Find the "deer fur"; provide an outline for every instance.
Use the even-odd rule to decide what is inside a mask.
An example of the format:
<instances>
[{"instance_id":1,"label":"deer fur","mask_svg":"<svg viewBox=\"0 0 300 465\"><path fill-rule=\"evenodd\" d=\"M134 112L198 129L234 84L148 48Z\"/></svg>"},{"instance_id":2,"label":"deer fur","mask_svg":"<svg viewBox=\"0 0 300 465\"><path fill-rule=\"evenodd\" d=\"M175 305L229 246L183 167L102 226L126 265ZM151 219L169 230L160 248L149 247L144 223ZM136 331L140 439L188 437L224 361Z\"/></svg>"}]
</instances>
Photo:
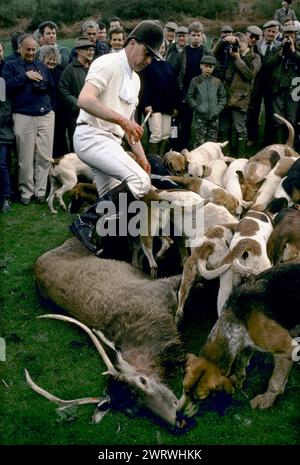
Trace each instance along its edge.
<instances>
[{"instance_id":1,"label":"deer fur","mask_svg":"<svg viewBox=\"0 0 300 465\"><path fill-rule=\"evenodd\" d=\"M101 259L91 254L74 237L55 249L45 253L36 262L34 268L36 283L42 295L64 309L77 320L91 329L97 330L105 344L118 360L122 370L116 366L117 376L110 376L116 387L115 391L118 397L118 388L126 385L136 402L136 408L141 407L147 409L170 426L176 426L176 410L177 400L174 394L163 382L167 366L178 362L182 359L181 344L174 321L174 316L177 304L176 292L181 278L175 276L154 281L127 263L108 259ZM118 404L118 399L114 398L114 404ZM115 373L113 368L109 374Z\"/></svg>"}]
</instances>

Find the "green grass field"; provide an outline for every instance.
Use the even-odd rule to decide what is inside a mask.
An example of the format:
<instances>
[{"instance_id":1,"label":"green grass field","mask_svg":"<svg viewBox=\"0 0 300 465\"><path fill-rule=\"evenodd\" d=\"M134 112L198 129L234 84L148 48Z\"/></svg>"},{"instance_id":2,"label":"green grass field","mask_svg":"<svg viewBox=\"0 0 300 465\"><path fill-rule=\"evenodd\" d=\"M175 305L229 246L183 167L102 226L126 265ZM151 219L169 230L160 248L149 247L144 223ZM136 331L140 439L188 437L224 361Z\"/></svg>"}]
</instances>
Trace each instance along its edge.
<instances>
[{"instance_id":1,"label":"green grass field","mask_svg":"<svg viewBox=\"0 0 300 465\"><path fill-rule=\"evenodd\" d=\"M121 412L109 412L99 425L90 424L94 406L82 406L63 419L56 412L56 406L32 391L25 382L24 369L27 368L35 381L50 392L64 399L101 395L105 389L105 377L101 376L104 366L89 339L79 329L57 321L37 320L37 316L54 310L49 305L41 302L34 284L33 264L41 254L59 245L71 235L67 227L73 218L67 213L60 211L57 216L51 215L46 205L32 204L26 208L15 202L10 212L0 216L1 226L1 256L0 263L1 299L0 336L6 340L6 361L0 361L0 443L9 445L50 444L144 445L155 444L171 445L248 444L256 445L263 444L299 444L299 420L300 382L299 365L294 365L285 392L277 401L273 408L263 412L251 410L248 401L256 394L265 390L272 368L272 361L269 355L255 354L249 368L245 386L226 407L215 400L205 404L196 420L196 426L183 435L176 437L148 418L129 418ZM214 287L211 283L205 292L197 293L189 300L183 337L186 351L198 352L200 346L204 341L216 317L214 306ZM177 396L181 396L182 372L179 368L170 378L170 383Z\"/></svg>"}]
</instances>

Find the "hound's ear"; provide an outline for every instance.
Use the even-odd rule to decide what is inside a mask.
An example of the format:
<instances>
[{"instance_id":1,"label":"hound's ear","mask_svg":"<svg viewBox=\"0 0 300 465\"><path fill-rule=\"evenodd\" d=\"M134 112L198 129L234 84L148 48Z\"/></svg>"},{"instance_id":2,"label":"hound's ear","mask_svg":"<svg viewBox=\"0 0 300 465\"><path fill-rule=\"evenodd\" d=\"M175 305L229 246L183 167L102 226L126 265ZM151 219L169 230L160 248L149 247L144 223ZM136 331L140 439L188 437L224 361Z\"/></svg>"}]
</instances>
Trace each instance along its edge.
<instances>
[{"instance_id":1,"label":"hound's ear","mask_svg":"<svg viewBox=\"0 0 300 465\"><path fill-rule=\"evenodd\" d=\"M192 159L190 156L190 154L188 150L189 149L183 149L181 152L181 153L189 163L190 161L191 163Z\"/></svg>"},{"instance_id":2,"label":"hound's ear","mask_svg":"<svg viewBox=\"0 0 300 465\"><path fill-rule=\"evenodd\" d=\"M241 185L245 183L245 180L243 172L241 170L237 170L236 172L237 176L238 174L239 182Z\"/></svg>"},{"instance_id":3,"label":"hound's ear","mask_svg":"<svg viewBox=\"0 0 300 465\"><path fill-rule=\"evenodd\" d=\"M218 385L217 388L218 391L225 391L227 394L232 395L234 394L235 389L230 379L226 378L227 377L222 377L221 381Z\"/></svg>"},{"instance_id":4,"label":"hound's ear","mask_svg":"<svg viewBox=\"0 0 300 465\"><path fill-rule=\"evenodd\" d=\"M279 153L275 150L273 150L270 156L270 162L272 169L275 166L280 159L280 157Z\"/></svg>"},{"instance_id":5,"label":"hound's ear","mask_svg":"<svg viewBox=\"0 0 300 465\"><path fill-rule=\"evenodd\" d=\"M193 354L187 354L187 357L185 374L183 382L184 391L189 392L193 386L195 386L198 381L203 373L205 369L205 366L202 359L198 357Z\"/></svg>"},{"instance_id":6,"label":"hound's ear","mask_svg":"<svg viewBox=\"0 0 300 465\"><path fill-rule=\"evenodd\" d=\"M203 166L203 177L206 177L211 175L212 171L212 167L211 167L204 165Z\"/></svg>"},{"instance_id":7,"label":"hound's ear","mask_svg":"<svg viewBox=\"0 0 300 465\"><path fill-rule=\"evenodd\" d=\"M256 183L256 187L260 188L265 181L267 179L265 178L261 180Z\"/></svg>"}]
</instances>

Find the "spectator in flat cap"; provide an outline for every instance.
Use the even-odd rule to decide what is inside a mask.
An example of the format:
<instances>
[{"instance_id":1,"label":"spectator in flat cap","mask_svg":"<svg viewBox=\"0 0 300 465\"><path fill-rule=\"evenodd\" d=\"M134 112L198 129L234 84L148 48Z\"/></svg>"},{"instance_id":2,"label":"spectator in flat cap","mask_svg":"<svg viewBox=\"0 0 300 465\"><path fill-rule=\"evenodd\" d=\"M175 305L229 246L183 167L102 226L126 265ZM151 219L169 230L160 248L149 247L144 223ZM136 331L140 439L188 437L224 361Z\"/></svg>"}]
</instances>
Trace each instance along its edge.
<instances>
[{"instance_id":1,"label":"spectator in flat cap","mask_svg":"<svg viewBox=\"0 0 300 465\"><path fill-rule=\"evenodd\" d=\"M299 76L300 62L300 48L297 42L297 27L293 25L283 27L283 39L279 48L276 49L274 53L268 56L266 60L266 66L269 66L272 72L271 88L272 86L273 113L277 113L287 119L292 125L296 126L298 119L299 102L292 98L293 86L297 85L296 83ZM276 128L276 139L278 143L285 143L287 139L286 129L284 125L280 125L274 120Z\"/></svg>"},{"instance_id":2,"label":"spectator in flat cap","mask_svg":"<svg viewBox=\"0 0 300 465\"><path fill-rule=\"evenodd\" d=\"M278 21L271 20L263 25L263 35L262 39L256 42L256 52L260 56L262 65L260 70L255 79L247 121L248 139L247 145L250 147L256 145L258 142L259 130L259 119L262 103L264 104L265 114L265 122L263 140L263 145L266 146L272 144L274 137L273 115L272 106L272 93L270 84L272 72L272 69L268 66L266 66L266 60L269 55L275 52L276 48L279 47L279 43L275 40L278 28Z\"/></svg>"},{"instance_id":3,"label":"spectator in flat cap","mask_svg":"<svg viewBox=\"0 0 300 465\"><path fill-rule=\"evenodd\" d=\"M232 33L234 32L232 27L229 25L225 25L223 27L222 25L220 32L221 32L221 36L222 38L222 33Z\"/></svg>"},{"instance_id":4,"label":"spectator in flat cap","mask_svg":"<svg viewBox=\"0 0 300 465\"><path fill-rule=\"evenodd\" d=\"M227 101L225 89L220 79L212 76L213 71L217 63L215 57L207 55L208 56L203 56L200 62L201 74L191 80L187 94L187 101L189 105L194 112L195 120L195 139L194 148L208 141L217 141L218 135L218 131L219 115L225 106Z\"/></svg>"},{"instance_id":5,"label":"spectator in flat cap","mask_svg":"<svg viewBox=\"0 0 300 465\"><path fill-rule=\"evenodd\" d=\"M280 32L280 30L281 26L279 22L275 20L269 20L271 21L267 21L263 26L263 30L265 30L267 28L275 28L276 30L275 40L279 40L278 39Z\"/></svg>"},{"instance_id":6,"label":"spectator in flat cap","mask_svg":"<svg viewBox=\"0 0 300 465\"><path fill-rule=\"evenodd\" d=\"M180 94L180 102L178 119L179 125L178 150L185 148L189 148L191 137L191 129L193 114L192 110L186 101L186 95L192 78L198 76L201 72L199 64L203 55L209 55L208 51L203 44L203 25L199 22L192 22L189 26L189 45L185 46L182 52L178 54L175 67Z\"/></svg>"},{"instance_id":7,"label":"spectator in flat cap","mask_svg":"<svg viewBox=\"0 0 300 465\"><path fill-rule=\"evenodd\" d=\"M73 137L76 127L76 121L79 114L79 109L77 102L78 97L84 85L88 70L93 59L95 48L95 42L93 45L87 37L81 37L75 40L75 48L77 56L73 60L64 70L60 78L58 86L58 93L67 129L69 142L69 150L74 153Z\"/></svg>"},{"instance_id":8,"label":"spectator in flat cap","mask_svg":"<svg viewBox=\"0 0 300 465\"><path fill-rule=\"evenodd\" d=\"M228 98L229 120L229 125L228 129L230 134L231 152L239 157L244 157L245 153L247 138L247 130L246 126L247 116L254 80L261 66L261 61L259 55L255 54L248 46L248 42L247 37L238 31L234 36L236 42L231 42L231 47L229 51L231 59L225 75L225 80L224 84L226 89ZM222 130L226 129L225 125Z\"/></svg>"},{"instance_id":9,"label":"spectator in flat cap","mask_svg":"<svg viewBox=\"0 0 300 465\"><path fill-rule=\"evenodd\" d=\"M167 56L170 46L175 43L175 38L177 27L178 27L176 23L172 21L170 21L165 24L164 31L164 50L165 50L162 56L165 57Z\"/></svg>"},{"instance_id":10,"label":"spectator in flat cap","mask_svg":"<svg viewBox=\"0 0 300 465\"><path fill-rule=\"evenodd\" d=\"M177 56L184 48L188 43L188 39L189 35L188 28L183 26L181 26L176 29L176 34L175 43L171 44L166 55L166 61L172 65L173 66L175 66Z\"/></svg>"},{"instance_id":11,"label":"spectator in flat cap","mask_svg":"<svg viewBox=\"0 0 300 465\"><path fill-rule=\"evenodd\" d=\"M228 52L229 48L227 42L224 41L225 37L233 35L233 28L229 25L223 25L220 31L220 37L214 41L214 44L212 44L212 52L217 60L217 65L214 74L217 77L222 80L224 79L226 70L229 63L229 56Z\"/></svg>"},{"instance_id":12,"label":"spectator in flat cap","mask_svg":"<svg viewBox=\"0 0 300 465\"><path fill-rule=\"evenodd\" d=\"M258 53L257 47L256 45L259 39L260 40L262 37L262 30L258 27L254 25L252 25L247 27L246 34L245 34L248 40L248 47L254 51L256 53Z\"/></svg>"},{"instance_id":13,"label":"spectator in flat cap","mask_svg":"<svg viewBox=\"0 0 300 465\"><path fill-rule=\"evenodd\" d=\"M282 8L276 10L274 15L274 19L278 21L281 24L283 24L286 19L290 19L294 21L298 20L297 19L295 12L295 11L290 8L290 4L286 1L283 1L281 5L282 5Z\"/></svg>"}]
</instances>

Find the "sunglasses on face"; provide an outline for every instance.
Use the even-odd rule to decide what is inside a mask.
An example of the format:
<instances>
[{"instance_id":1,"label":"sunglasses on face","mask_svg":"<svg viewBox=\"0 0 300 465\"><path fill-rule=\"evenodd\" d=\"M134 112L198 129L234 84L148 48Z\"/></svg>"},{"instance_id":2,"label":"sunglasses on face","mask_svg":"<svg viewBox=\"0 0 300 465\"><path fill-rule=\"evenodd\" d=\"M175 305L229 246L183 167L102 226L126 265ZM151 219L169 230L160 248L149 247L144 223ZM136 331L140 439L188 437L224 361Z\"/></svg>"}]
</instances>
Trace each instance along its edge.
<instances>
[{"instance_id":1,"label":"sunglasses on face","mask_svg":"<svg viewBox=\"0 0 300 465\"><path fill-rule=\"evenodd\" d=\"M258 40L259 38L259 37L253 34L250 34L250 39L253 39Z\"/></svg>"}]
</instances>

